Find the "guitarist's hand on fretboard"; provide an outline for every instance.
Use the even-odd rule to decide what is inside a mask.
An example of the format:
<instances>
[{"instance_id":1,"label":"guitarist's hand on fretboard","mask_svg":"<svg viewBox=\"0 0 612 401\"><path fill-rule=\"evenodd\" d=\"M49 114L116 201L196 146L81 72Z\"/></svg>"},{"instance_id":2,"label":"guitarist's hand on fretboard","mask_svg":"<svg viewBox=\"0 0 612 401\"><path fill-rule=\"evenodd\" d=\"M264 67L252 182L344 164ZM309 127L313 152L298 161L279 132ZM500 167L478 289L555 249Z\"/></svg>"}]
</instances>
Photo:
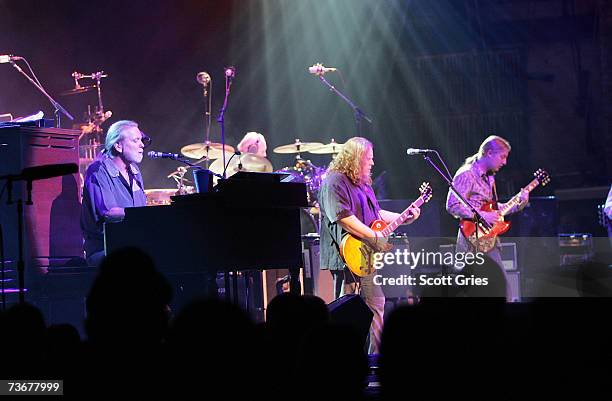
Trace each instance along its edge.
<instances>
[{"instance_id":1,"label":"guitarist's hand on fretboard","mask_svg":"<svg viewBox=\"0 0 612 401\"><path fill-rule=\"evenodd\" d=\"M407 223L410 224L417 220L420 216L420 214L421 212L419 207L414 206L409 208L411 215L411 216L408 220L407 218Z\"/></svg>"}]
</instances>

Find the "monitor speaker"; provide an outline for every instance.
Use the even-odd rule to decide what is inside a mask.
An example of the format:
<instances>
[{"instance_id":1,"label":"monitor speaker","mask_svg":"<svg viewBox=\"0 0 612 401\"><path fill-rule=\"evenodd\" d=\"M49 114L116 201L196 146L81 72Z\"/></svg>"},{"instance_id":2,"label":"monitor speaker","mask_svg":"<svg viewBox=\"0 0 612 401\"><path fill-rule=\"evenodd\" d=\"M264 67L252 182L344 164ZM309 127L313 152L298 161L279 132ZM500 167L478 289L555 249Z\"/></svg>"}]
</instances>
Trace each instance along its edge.
<instances>
[{"instance_id":1,"label":"monitor speaker","mask_svg":"<svg viewBox=\"0 0 612 401\"><path fill-rule=\"evenodd\" d=\"M349 294L351 295L345 295L328 304L328 308L330 312L332 322L336 324L352 328L359 336L360 341L365 345L373 317L373 313L363 300L359 295Z\"/></svg>"}]
</instances>

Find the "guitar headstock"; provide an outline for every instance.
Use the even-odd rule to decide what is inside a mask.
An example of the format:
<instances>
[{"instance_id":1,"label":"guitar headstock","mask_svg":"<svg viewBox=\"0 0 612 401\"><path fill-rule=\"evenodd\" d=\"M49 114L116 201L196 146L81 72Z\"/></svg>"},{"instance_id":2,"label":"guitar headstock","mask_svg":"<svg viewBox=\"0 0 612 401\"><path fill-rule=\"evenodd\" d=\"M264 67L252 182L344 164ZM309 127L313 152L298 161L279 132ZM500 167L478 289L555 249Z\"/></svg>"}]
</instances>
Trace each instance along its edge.
<instances>
[{"instance_id":1,"label":"guitar headstock","mask_svg":"<svg viewBox=\"0 0 612 401\"><path fill-rule=\"evenodd\" d=\"M539 169L538 170L534 172L534 176L542 186L543 186L547 185L550 181L550 176L545 170Z\"/></svg>"},{"instance_id":2,"label":"guitar headstock","mask_svg":"<svg viewBox=\"0 0 612 401\"><path fill-rule=\"evenodd\" d=\"M424 203L428 202L431 198L433 193L432 189L429 183L425 182L423 183L422 183L419 189L423 203Z\"/></svg>"}]
</instances>

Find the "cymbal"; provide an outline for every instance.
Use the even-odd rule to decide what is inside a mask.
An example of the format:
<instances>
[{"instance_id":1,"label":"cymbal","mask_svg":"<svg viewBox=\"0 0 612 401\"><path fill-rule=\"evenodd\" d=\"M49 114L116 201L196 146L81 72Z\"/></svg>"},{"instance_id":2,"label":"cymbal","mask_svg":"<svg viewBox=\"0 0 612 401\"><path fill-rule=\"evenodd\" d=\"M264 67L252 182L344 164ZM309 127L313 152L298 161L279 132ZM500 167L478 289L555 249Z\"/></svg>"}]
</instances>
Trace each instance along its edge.
<instances>
[{"instance_id":1,"label":"cymbal","mask_svg":"<svg viewBox=\"0 0 612 401\"><path fill-rule=\"evenodd\" d=\"M95 89L97 85L90 85L92 86L79 87L81 86L60 93L61 96L66 96L84 93Z\"/></svg>"},{"instance_id":2,"label":"cymbal","mask_svg":"<svg viewBox=\"0 0 612 401\"><path fill-rule=\"evenodd\" d=\"M271 162L266 158L249 153L243 153L243 154L235 156L229 161L232 155L233 154L226 154L226 162L228 165L226 172L227 177L231 176L239 171L256 172L272 172L273 170ZM215 173L223 175L223 162L222 158L219 158L210 165L209 169Z\"/></svg>"},{"instance_id":3,"label":"cymbal","mask_svg":"<svg viewBox=\"0 0 612 401\"><path fill-rule=\"evenodd\" d=\"M147 206L156 205L167 205L171 203L171 196L174 196L177 192L177 188L171 189L145 189L145 193L147 201Z\"/></svg>"},{"instance_id":4,"label":"cymbal","mask_svg":"<svg viewBox=\"0 0 612 401\"><path fill-rule=\"evenodd\" d=\"M323 143L315 142L302 142L297 138L296 141L292 144L285 145L279 146L273 149L274 153L286 154L295 153L307 152L313 149L319 148L319 147L323 146Z\"/></svg>"},{"instance_id":5,"label":"cymbal","mask_svg":"<svg viewBox=\"0 0 612 401\"><path fill-rule=\"evenodd\" d=\"M200 159L206 157L209 159L217 159L221 157L223 153L222 154L223 145L219 143L207 142L203 143L196 143L185 146L181 148L181 153L185 156L194 159ZM226 144L225 147L225 152L233 153L235 151L233 147Z\"/></svg>"},{"instance_id":6,"label":"cymbal","mask_svg":"<svg viewBox=\"0 0 612 401\"><path fill-rule=\"evenodd\" d=\"M344 144L335 142L333 138L330 143L326 144L314 149L308 151L311 153L316 154L332 154L339 153L342 148Z\"/></svg>"}]
</instances>

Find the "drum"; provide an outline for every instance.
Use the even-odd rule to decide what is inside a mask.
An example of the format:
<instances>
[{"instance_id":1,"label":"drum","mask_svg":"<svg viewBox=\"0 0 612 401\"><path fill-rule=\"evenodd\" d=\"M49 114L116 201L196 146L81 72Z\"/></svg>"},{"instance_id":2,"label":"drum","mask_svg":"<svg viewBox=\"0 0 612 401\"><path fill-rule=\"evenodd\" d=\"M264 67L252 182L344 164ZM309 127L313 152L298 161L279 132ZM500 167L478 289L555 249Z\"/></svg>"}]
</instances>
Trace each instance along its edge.
<instances>
[{"instance_id":1,"label":"drum","mask_svg":"<svg viewBox=\"0 0 612 401\"><path fill-rule=\"evenodd\" d=\"M315 208L304 208L300 210L300 217L301 235L303 236L308 234L319 233L318 226L318 216L312 213L311 214L311 209Z\"/></svg>"},{"instance_id":2,"label":"drum","mask_svg":"<svg viewBox=\"0 0 612 401\"><path fill-rule=\"evenodd\" d=\"M151 206L170 205L171 203L171 196L173 196L177 193L177 189L148 189L144 191L147 199L147 206Z\"/></svg>"},{"instance_id":3,"label":"drum","mask_svg":"<svg viewBox=\"0 0 612 401\"><path fill-rule=\"evenodd\" d=\"M286 167L277 171L290 174L292 178L288 178L283 181L306 183L308 203L311 206L318 206L318 193L320 189L323 178L324 179L326 168L317 167L308 160L298 159L294 167Z\"/></svg>"}]
</instances>

